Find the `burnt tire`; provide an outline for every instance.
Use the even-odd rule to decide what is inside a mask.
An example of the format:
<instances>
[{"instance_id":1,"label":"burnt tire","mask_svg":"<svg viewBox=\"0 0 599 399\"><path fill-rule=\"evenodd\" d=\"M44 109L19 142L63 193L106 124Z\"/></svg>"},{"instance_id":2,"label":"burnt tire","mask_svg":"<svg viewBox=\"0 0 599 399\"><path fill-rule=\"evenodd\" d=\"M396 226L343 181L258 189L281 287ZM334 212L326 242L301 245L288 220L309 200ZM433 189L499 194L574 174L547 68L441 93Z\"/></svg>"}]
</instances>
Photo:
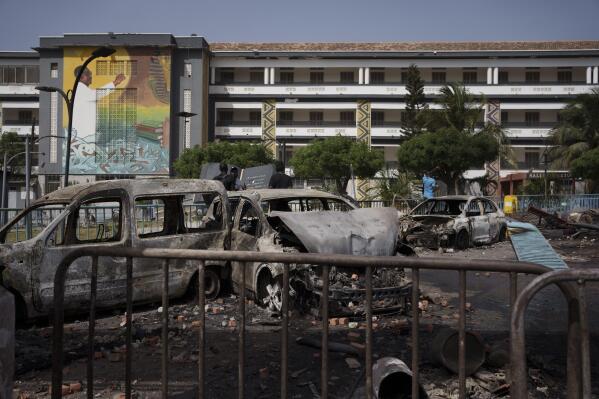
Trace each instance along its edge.
<instances>
[{"instance_id":1,"label":"burnt tire","mask_svg":"<svg viewBox=\"0 0 599 399\"><path fill-rule=\"evenodd\" d=\"M502 242L506 240L507 238L507 228L504 226L502 226L499 232L498 239L499 242Z\"/></svg>"},{"instance_id":2,"label":"burnt tire","mask_svg":"<svg viewBox=\"0 0 599 399\"><path fill-rule=\"evenodd\" d=\"M269 270L266 268L260 272L257 283L257 302L271 311L276 312L280 312L282 307L282 295L283 287L282 276L278 276L274 278Z\"/></svg>"},{"instance_id":3,"label":"burnt tire","mask_svg":"<svg viewBox=\"0 0 599 399\"><path fill-rule=\"evenodd\" d=\"M204 273L204 277L205 295L206 299L211 300L216 299L221 292L222 282L219 275L215 269L211 268L207 268ZM197 273L193 275L189 288L188 292L193 299L198 300L198 275Z\"/></svg>"},{"instance_id":4,"label":"burnt tire","mask_svg":"<svg viewBox=\"0 0 599 399\"><path fill-rule=\"evenodd\" d=\"M455 246L454 244L455 249L460 250L464 250L470 247L470 240L469 233L465 230L461 230L457 235L455 239Z\"/></svg>"}]
</instances>

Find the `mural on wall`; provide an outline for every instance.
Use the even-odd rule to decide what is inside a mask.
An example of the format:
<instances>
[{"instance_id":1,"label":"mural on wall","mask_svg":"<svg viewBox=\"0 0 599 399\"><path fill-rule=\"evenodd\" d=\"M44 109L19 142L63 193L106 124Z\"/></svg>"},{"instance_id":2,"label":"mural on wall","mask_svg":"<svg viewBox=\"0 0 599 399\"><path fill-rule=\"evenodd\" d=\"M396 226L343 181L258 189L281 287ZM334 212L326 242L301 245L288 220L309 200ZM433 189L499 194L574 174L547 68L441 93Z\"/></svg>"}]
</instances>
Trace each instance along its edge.
<instances>
[{"instance_id":1,"label":"mural on wall","mask_svg":"<svg viewBox=\"0 0 599 399\"><path fill-rule=\"evenodd\" d=\"M70 174L150 174L165 175L169 173L170 93L171 87L170 74L170 50L147 48L131 49L117 48L116 53L109 57L97 59L91 62L83 73L78 84L74 108L70 166ZM64 91L71 89L81 64L89 57L95 48L65 48L64 55ZM67 136L68 116L65 108L63 117L64 135ZM63 164L66 152L63 146Z\"/></svg>"}]
</instances>

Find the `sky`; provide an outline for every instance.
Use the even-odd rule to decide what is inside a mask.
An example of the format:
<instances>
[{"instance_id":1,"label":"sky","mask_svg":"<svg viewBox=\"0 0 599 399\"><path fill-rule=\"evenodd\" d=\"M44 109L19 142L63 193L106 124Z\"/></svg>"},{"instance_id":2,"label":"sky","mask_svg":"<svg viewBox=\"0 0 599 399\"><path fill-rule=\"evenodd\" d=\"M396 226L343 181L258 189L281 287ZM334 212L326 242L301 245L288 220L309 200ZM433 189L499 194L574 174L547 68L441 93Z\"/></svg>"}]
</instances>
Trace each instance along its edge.
<instances>
[{"instance_id":1,"label":"sky","mask_svg":"<svg viewBox=\"0 0 599 399\"><path fill-rule=\"evenodd\" d=\"M435 41L554 40L599 39L599 0L324 0L78 0L0 0L0 51L27 50L37 45L41 36L54 36L66 33L171 33L177 35L197 34L206 38L208 42L227 41L289 42L298 41L331 41L354 42L383 41Z\"/></svg>"}]
</instances>

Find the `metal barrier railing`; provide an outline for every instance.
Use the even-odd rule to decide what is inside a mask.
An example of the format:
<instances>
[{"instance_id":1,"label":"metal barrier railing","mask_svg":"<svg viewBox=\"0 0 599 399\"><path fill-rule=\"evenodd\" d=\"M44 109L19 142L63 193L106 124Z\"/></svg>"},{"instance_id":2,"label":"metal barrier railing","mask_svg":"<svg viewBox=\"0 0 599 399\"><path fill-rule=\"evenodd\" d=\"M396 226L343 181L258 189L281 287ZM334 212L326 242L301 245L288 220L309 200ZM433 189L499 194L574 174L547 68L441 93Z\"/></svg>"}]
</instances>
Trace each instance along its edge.
<instances>
[{"instance_id":1,"label":"metal barrier railing","mask_svg":"<svg viewBox=\"0 0 599 399\"><path fill-rule=\"evenodd\" d=\"M516 301L518 273L541 274L550 271L546 267L530 263L510 261L438 258L384 257L318 254L267 253L234 251L214 251L183 249L102 248L90 245L73 251L62 260L56 272L54 284L54 325L52 363L52 399L61 398L61 386L63 379L63 341L65 280L70 263L81 257L91 257L90 313L88 339L87 392L88 398L93 398L93 363L98 257L126 257L127 274L125 394L127 398L131 398L132 320L132 302L133 258L152 258L163 260L162 325L162 397L168 397L168 284L170 259L198 260L198 293L204 293L205 261L231 261L240 262L242 266L242 288L246 280L246 262L283 263L283 289L281 343L281 398L287 398L288 384L289 268L291 264L303 264L320 265L322 269L322 297L329 298L329 266L353 267L365 269L365 306L366 329L365 346L366 366L365 373L367 398L373 398L372 351L373 343L372 314L373 295L372 276L373 269L379 267L409 268L412 272L412 373L412 398L418 398L419 360L419 273L421 269L458 271L459 279L459 354L458 361L460 398L466 398L466 376L465 353L466 272L473 271L509 273L509 300L511 305ZM199 295L198 371L199 375L198 398L205 398L205 295ZM321 300L322 329L321 358L321 398L328 398L328 300ZM239 311L238 398L244 398L245 334L245 290L240 290ZM563 290L569 301L574 297L571 291ZM512 396L521 399L527 396ZM571 378L569 369L568 374L569 383ZM577 355L568 353L568 357Z\"/></svg>"},{"instance_id":2,"label":"metal barrier railing","mask_svg":"<svg viewBox=\"0 0 599 399\"><path fill-rule=\"evenodd\" d=\"M577 352L577 356L568 356L568 371L576 374L576 381L568 381L568 398L591 399L591 374L589 330L586 305L585 286L585 281L599 281L599 269L566 269L554 271L538 276L525 287L518 296L513 307L510 323L510 343L512 383L510 389L511 397L517 398L526 397L527 393L527 379L528 375L526 362L524 314L528 305L535 295L543 288L552 284L562 285L567 282L577 282L575 286L564 287L571 290L570 300L568 304L570 316L568 334L577 334L571 337L570 345L578 345L577 349L568 347L569 351L573 349ZM576 331L571 331L574 326Z\"/></svg>"}]
</instances>

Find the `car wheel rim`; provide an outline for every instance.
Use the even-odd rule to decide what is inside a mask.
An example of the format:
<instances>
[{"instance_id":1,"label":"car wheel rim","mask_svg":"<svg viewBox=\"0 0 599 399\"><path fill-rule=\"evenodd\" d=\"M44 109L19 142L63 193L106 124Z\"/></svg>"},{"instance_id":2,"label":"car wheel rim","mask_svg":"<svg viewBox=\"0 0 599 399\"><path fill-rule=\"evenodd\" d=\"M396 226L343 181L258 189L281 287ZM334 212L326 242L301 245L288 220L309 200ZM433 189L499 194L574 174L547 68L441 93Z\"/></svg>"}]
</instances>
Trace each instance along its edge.
<instances>
[{"instance_id":1,"label":"car wheel rim","mask_svg":"<svg viewBox=\"0 0 599 399\"><path fill-rule=\"evenodd\" d=\"M275 282L271 284L266 285L267 295L264 299L264 302L267 306L269 310L273 311L280 312L282 308L282 290L278 282Z\"/></svg>"}]
</instances>

